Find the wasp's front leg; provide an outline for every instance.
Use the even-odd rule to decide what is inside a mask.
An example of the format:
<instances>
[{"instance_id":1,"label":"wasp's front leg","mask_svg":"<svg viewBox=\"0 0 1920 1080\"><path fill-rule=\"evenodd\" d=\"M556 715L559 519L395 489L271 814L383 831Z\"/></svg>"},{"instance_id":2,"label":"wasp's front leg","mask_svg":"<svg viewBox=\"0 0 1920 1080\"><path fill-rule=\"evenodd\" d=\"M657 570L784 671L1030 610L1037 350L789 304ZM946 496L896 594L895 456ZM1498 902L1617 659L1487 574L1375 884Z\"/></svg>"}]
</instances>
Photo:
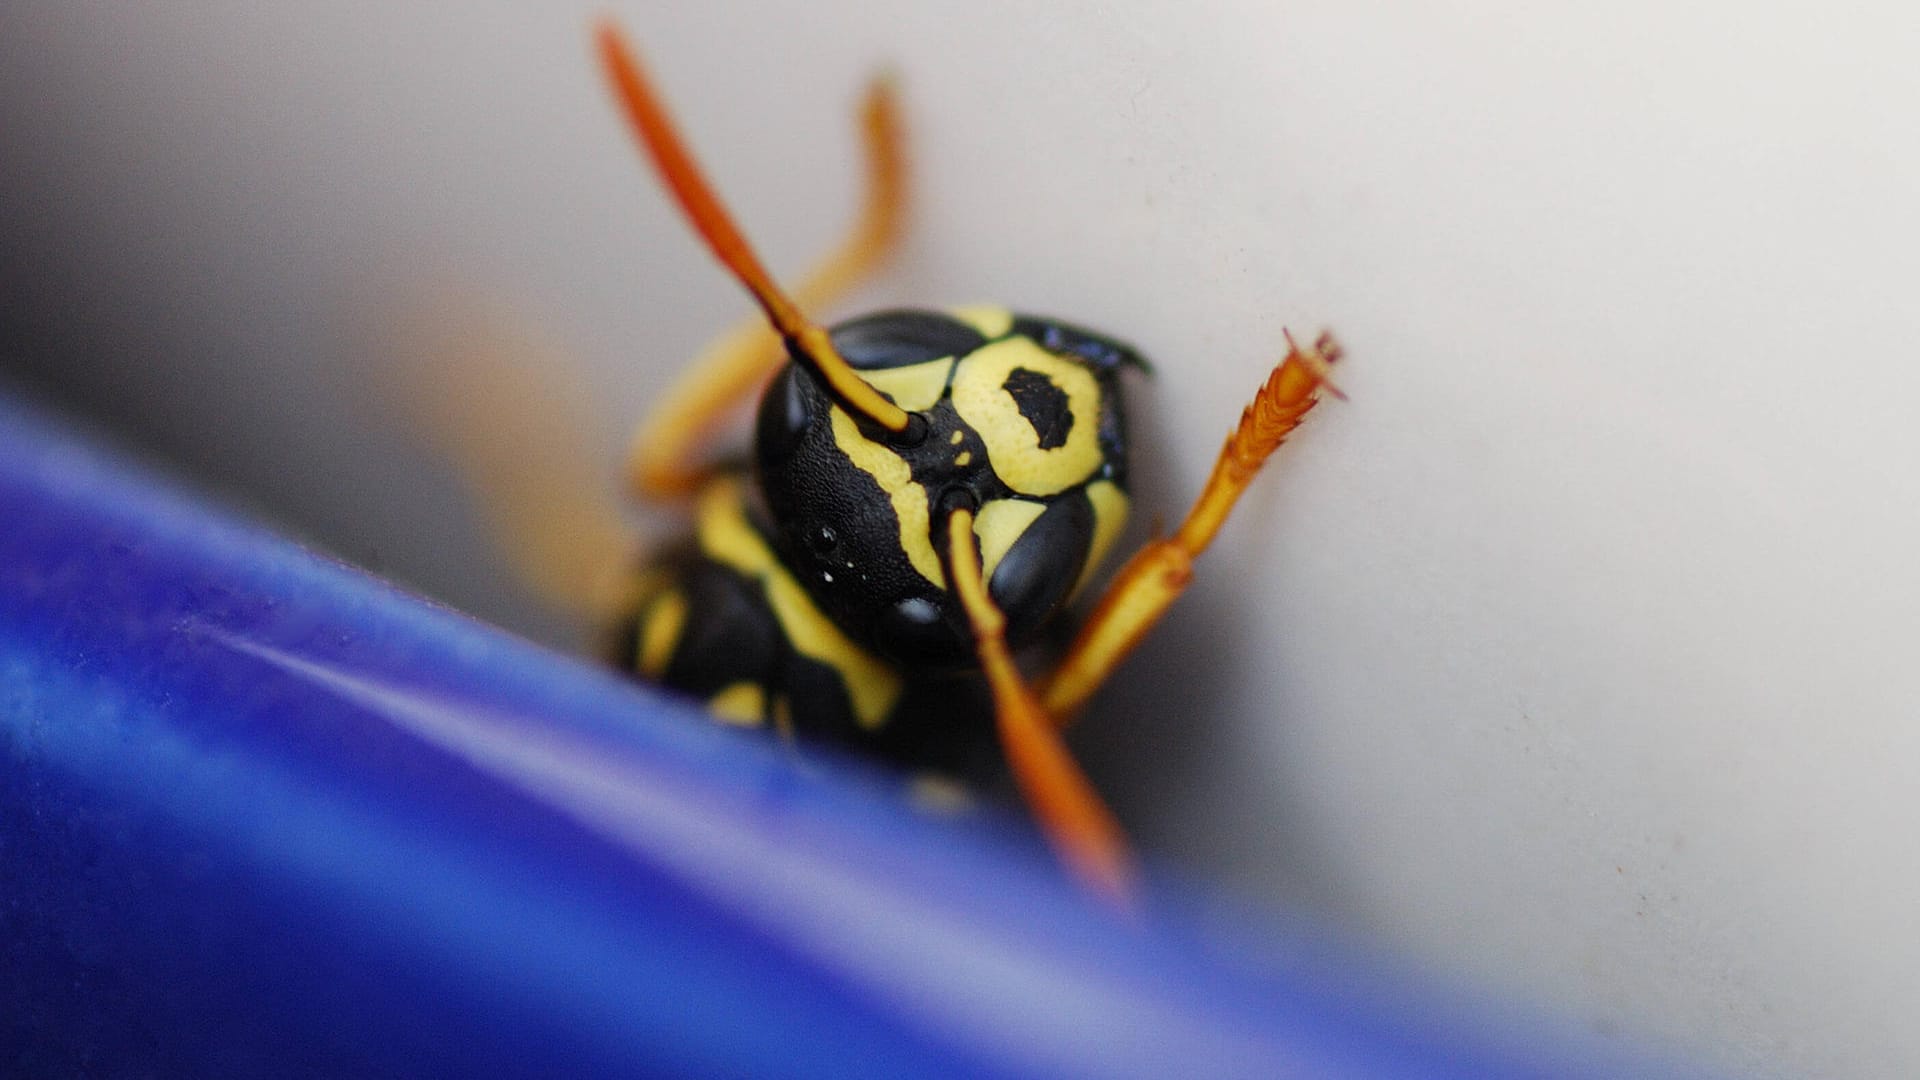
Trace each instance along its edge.
<instances>
[{"instance_id":1,"label":"wasp's front leg","mask_svg":"<svg viewBox=\"0 0 1920 1080\"><path fill-rule=\"evenodd\" d=\"M1048 711L1063 724L1070 723L1090 697L1155 625L1191 581L1193 561L1206 549L1264 463L1316 404L1322 387L1338 395L1328 378L1330 366L1342 355L1331 335L1323 334L1311 349L1302 350L1289 341L1289 354L1270 374L1225 443L1205 487L1174 535L1149 543L1120 571L1080 630L1066 657L1043 686L1042 699Z\"/></svg>"}]
</instances>

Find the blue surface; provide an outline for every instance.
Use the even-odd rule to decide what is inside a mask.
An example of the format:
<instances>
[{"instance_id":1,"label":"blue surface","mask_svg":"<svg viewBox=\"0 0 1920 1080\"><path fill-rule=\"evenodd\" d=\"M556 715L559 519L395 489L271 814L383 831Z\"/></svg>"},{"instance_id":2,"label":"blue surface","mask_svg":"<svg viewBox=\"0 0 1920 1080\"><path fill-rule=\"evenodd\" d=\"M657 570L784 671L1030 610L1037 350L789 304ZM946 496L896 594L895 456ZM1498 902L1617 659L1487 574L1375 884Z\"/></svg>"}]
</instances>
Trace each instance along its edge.
<instances>
[{"instance_id":1,"label":"blue surface","mask_svg":"<svg viewBox=\"0 0 1920 1080\"><path fill-rule=\"evenodd\" d=\"M1118 922L1066 887L1030 841L993 822L932 820L903 809L886 779L833 761L800 763L771 745L704 723L673 702L464 618L216 512L0 400L0 1075L988 1075L1476 1077L1618 1075L1619 1066L1486 1009L1437 1005L1391 973L1309 936L1242 925L1206 930L1165 898L1140 926Z\"/></svg>"}]
</instances>

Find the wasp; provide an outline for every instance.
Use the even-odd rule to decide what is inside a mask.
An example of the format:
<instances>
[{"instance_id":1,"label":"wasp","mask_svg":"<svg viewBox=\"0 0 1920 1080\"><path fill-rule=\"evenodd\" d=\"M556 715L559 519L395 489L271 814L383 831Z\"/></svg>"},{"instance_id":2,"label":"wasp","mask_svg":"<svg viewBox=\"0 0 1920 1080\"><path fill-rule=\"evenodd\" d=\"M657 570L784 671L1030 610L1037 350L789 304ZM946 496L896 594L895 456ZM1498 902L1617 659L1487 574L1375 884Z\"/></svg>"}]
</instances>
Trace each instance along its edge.
<instances>
[{"instance_id":1,"label":"wasp","mask_svg":"<svg viewBox=\"0 0 1920 1080\"><path fill-rule=\"evenodd\" d=\"M859 108L866 177L862 208L848 237L789 293L775 283L705 177L632 48L611 22L596 27L597 53L621 109L663 184L717 260L750 293L762 316L718 340L658 403L636 433L627 467L630 488L645 500L692 505L693 535L629 566L613 607L612 659L641 677L699 697L719 720L851 746L917 769L950 769L996 752L1064 866L1098 895L1130 905L1137 869L1119 825L1064 745L1061 732L1187 586L1194 566L1266 460L1316 404L1340 352L1331 336L1285 350L1229 435L1199 496L1175 530L1143 546L1107 585L1050 671L1030 680L1014 655L1049 636L1120 537L1130 506L1123 382L1149 366L1128 344L1069 323L990 306L879 312L824 328L807 314L827 307L886 260L902 230L908 173L899 104L890 79L875 79ZM724 420L759 393L749 460L709 464L707 452Z\"/></svg>"}]
</instances>

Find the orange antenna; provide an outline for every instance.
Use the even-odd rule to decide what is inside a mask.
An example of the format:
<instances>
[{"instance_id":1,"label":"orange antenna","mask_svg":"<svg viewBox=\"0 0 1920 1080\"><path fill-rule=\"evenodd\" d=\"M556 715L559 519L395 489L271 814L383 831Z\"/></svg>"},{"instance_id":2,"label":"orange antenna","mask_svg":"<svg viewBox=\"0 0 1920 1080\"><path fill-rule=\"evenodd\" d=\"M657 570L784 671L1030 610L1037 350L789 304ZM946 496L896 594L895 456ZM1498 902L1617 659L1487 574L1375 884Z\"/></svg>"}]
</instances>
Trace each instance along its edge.
<instances>
[{"instance_id":1,"label":"orange antenna","mask_svg":"<svg viewBox=\"0 0 1920 1080\"><path fill-rule=\"evenodd\" d=\"M840 406L892 433L905 436L914 418L868 384L834 348L826 330L807 318L771 278L702 174L646 76L637 55L611 20L600 21L595 32L600 55L619 99L656 168L696 230L717 257L752 294L801 363L819 378Z\"/></svg>"},{"instance_id":2,"label":"orange antenna","mask_svg":"<svg viewBox=\"0 0 1920 1080\"><path fill-rule=\"evenodd\" d=\"M1086 887L1121 911L1131 913L1136 907L1137 870L1121 827L1070 754L1054 720L1035 697L1015 665L1004 637L1005 619L990 597L974 532L974 514L970 507L958 507L948 512L947 573L974 632L976 651L995 700L996 724L1009 768L1042 830L1064 864Z\"/></svg>"}]
</instances>

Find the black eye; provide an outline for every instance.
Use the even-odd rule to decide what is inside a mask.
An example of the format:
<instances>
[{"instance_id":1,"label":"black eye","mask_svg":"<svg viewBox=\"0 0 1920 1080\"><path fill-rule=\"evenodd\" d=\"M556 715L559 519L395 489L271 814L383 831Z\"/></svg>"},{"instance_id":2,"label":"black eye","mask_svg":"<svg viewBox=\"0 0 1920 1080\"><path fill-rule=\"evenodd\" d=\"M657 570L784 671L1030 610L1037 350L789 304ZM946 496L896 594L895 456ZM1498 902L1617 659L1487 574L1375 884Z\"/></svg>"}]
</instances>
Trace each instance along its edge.
<instances>
[{"instance_id":1,"label":"black eye","mask_svg":"<svg viewBox=\"0 0 1920 1080\"><path fill-rule=\"evenodd\" d=\"M785 401L785 422L790 430L797 432L805 429L811 421L811 406L800 384L791 375L787 378Z\"/></svg>"},{"instance_id":2,"label":"black eye","mask_svg":"<svg viewBox=\"0 0 1920 1080\"><path fill-rule=\"evenodd\" d=\"M1076 490L1057 499L1021 535L997 566L989 586L993 599L1001 606L1009 621L1007 638L1016 644L1039 627L1062 604L1087 563L1096 519L1085 493Z\"/></svg>"},{"instance_id":3,"label":"black eye","mask_svg":"<svg viewBox=\"0 0 1920 1080\"><path fill-rule=\"evenodd\" d=\"M839 546L839 536L831 526L824 524L817 524L807 531L806 538L807 546L816 557L824 558L831 555Z\"/></svg>"},{"instance_id":4,"label":"black eye","mask_svg":"<svg viewBox=\"0 0 1920 1080\"><path fill-rule=\"evenodd\" d=\"M769 384L759 408L756 429L756 452L762 460L785 460L797 453L800 445L815 421L816 402L821 395L809 376L789 365Z\"/></svg>"},{"instance_id":5,"label":"black eye","mask_svg":"<svg viewBox=\"0 0 1920 1080\"><path fill-rule=\"evenodd\" d=\"M950 356L965 356L986 343L977 330L943 313L904 310L877 313L838 324L831 331L834 346L854 367L871 370L905 366Z\"/></svg>"}]
</instances>

